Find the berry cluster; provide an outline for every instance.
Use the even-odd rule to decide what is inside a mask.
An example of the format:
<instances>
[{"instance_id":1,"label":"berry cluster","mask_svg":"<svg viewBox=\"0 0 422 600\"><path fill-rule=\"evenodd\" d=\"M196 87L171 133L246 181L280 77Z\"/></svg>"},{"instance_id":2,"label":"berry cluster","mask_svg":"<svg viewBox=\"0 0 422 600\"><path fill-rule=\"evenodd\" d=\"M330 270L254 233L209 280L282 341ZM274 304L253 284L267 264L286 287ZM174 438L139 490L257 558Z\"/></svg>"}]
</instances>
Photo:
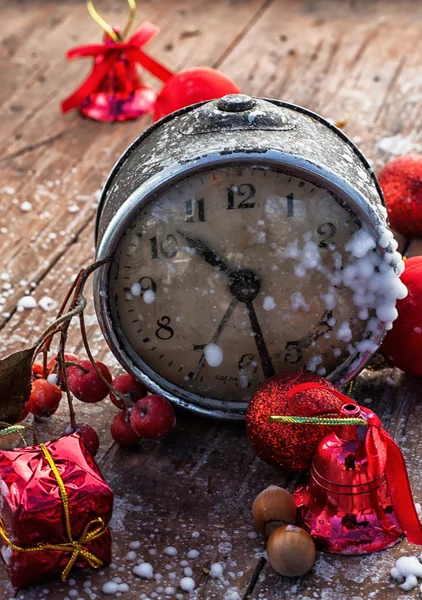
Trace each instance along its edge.
<instances>
[{"instance_id":1,"label":"berry cluster","mask_svg":"<svg viewBox=\"0 0 422 600\"><path fill-rule=\"evenodd\" d=\"M113 381L111 373L107 366L99 361L82 360L74 354L65 353L63 368L59 368L60 361L54 356L46 366L34 362L32 366L32 383L30 397L24 408L19 420L23 420L30 412L36 417L50 417L58 410L63 390L85 403L97 403L109 396L114 405L121 410L115 417L111 426L111 433L115 442L122 446L129 446L135 444L141 439L160 439L167 435L175 424L175 415L172 405L163 397L149 394L146 388L127 373L119 376ZM73 418L73 425L67 429L66 433L78 432L91 454L95 456L99 447L99 439L95 430L87 423L75 423Z\"/></svg>"}]
</instances>

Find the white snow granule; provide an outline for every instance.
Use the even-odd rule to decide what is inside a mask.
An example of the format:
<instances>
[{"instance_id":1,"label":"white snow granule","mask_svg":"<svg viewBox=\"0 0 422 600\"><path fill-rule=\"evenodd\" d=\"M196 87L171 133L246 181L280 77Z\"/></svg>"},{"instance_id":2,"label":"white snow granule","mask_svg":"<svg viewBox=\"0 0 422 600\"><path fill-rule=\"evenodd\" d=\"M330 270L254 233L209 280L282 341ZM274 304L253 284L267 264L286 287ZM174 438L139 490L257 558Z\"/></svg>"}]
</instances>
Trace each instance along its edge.
<instances>
[{"instance_id":1,"label":"white snow granule","mask_svg":"<svg viewBox=\"0 0 422 600\"><path fill-rule=\"evenodd\" d=\"M193 570L189 567L185 567L183 570L184 575L187 577L191 577L193 574Z\"/></svg>"},{"instance_id":2,"label":"white snow granule","mask_svg":"<svg viewBox=\"0 0 422 600\"><path fill-rule=\"evenodd\" d=\"M352 235L351 239L346 243L345 248L347 250L356 258L363 258L368 252L376 247L376 243L374 239L371 235L366 229L362 228Z\"/></svg>"},{"instance_id":3,"label":"white snow granule","mask_svg":"<svg viewBox=\"0 0 422 600\"><path fill-rule=\"evenodd\" d=\"M129 561L134 561L136 558L136 552L134 551L129 551L126 556L126 560Z\"/></svg>"},{"instance_id":4,"label":"white snow granule","mask_svg":"<svg viewBox=\"0 0 422 600\"><path fill-rule=\"evenodd\" d=\"M336 338L341 341L345 342L349 342L352 338L352 332L349 326L349 322L348 321L344 321L340 326L336 333Z\"/></svg>"},{"instance_id":5,"label":"white snow granule","mask_svg":"<svg viewBox=\"0 0 422 600\"><path fill-rule=\"evenodd\" d=\"M241 600L241 596L239 595L239 591L235 588L229 588L226 592L223 598L223 600Z\"/></svg>"},{"instance_id":6,"label":"white snow granule","mask_svg":"<svg viewBox=\"0 0 422 600\"><path fill-rule=\"evenodd\" d=\"M124 583L120 583L118 586L118 592L123 593L125 593L129 591L129 587L128 584Z\"/></svg>"},{"instance_id":7,"label":"white snow granule","mask_svg":"<svg viewBox=\"0 0 422 600\"><path fill-rule=\"evenodd\" d=\"M405 582L403 583L399 586L402 590L407 591L408 591L414 588L419 584L415 575L408 575L406 578Z\"/></svg>"},{"instance_id":8,"label":"white snow granule","mask_svg":"<svg viewBox=\"0 0 422 600\"><path fill-rule=\"evenodd\" d=\"M195 581L190 577L183 577L180 581L179 583L180 587L183 591L190 592L194 591L195 585Z\"/></svg>"},{"instance_id":9,"label":"white snow granule","mask_svg":"<svg viewBox=\"0 0 422 600\"><path fill-rule=\"evenodd\" d=\"M296 312L297 311L301 309L306 312L307 311L309 311L310 307L307 303L302 293L300 292L295 292L291 294L290 298L290 302L292 310Z\"/></svg>"},{"instance_id":10,"label":"white snow granule","mask_svg":"<svg viewBox=\"0 0 422 600\"><path fill-rule=\"evenodd\" d=\"M155 301L156 295L153 290L146 290L143 294L143 299L146 304L151 304Z\"/></svg>"},{"instance_id":11,"label":"white snow granule","mask_svg":"<svg viewBox=\"0 0 422 600\"><path fill-rule=\"evenodd\" d=\"M217 562L218 563L212 563L210 569L210 576L214 578L222 578L223 576L223 572L224 570L222 564Z\"/></svg>"},{"instance_id":12,"label":"white snow granule","mask_svg":"<svg viewBox=\"0 0 422 600\"><path fill-rule=\"evenodd\" d=\"M216 367L220 366L223 360L223 351L218 345L214 343L210 343L204 347L204 351L205 359L208 365L212 367Z\"/></svg>"},{"instance_id":13,"label":"white snow granule","mask_svg":"<svg viewBox=\"0 0 422 600\"><path fill-rule=\"evenodd\" d=\"M197 531L193 531L192 535L190 536L193 538L198 538L200 537L200 533Z\"/></svg>"},{"instance_id":14,"label":"white snow granule","mask_svg":"<svg viewBox=\"0 0 422 600\"><path fill-rule=\"evenodd\" d=\"M276 306L276 304L273 297L271 296L266 296L264 299L263 306L264 310L269 311L273 310Z\"/></svg>"},{"instance_id":15,"label":"white snow granule","mask_svg":"<svg viewBox=\"0 0 422 600\"><path fill-rule=\"evenodd\" d=\"M142 292L142 288L140 284L138 283L134 283L131 287L131 293L134 297L138 297L140 296Z\"/></svg>"},{"instance_id":16,"label":"white snow granule","mask_svg":"<svg viewBox=\"0 0 422 600\"><path fill-rule=\"evenodd\" d=\"M171 586L167 586L164 590L164 593L169 596L174 595L176 590L175 589L175 588Z\"/></svg>"},{"instance_id":17,"label":"white snow granule","mask_svg":"<svg viewBox=\"0 0 422 600\"><path fill-rule=\"evenodd\" d=\"M146 579L153 579L154 574L152 565L149 563L142 563L138 565L136 565L133 569L133 573L137 576Z\"/></svg>"},{"instance_id":18,"label":"white snow granule","mask_svg":"<svg viewBox=\"0 0 422 600\"><path fill-rule=\"evenodd\" d=\"M23 297L18 301L17 305L17 309L20 313L21 312L25 309L31 309L36 307L37 303L34 297L29 295Z\"/></svg>"},{"instance_id":19,"label":"white snow granule","mask_svg":"<svg viewBox=\"0 0 422 600\"><path fill-rule=\"evenodd\" d=\"M137 541L133 541L129 544L129 548L132 550L136 550L140 548L141 546L141 542L136 540Z\"/></svg>"},{"instance_id":20,"label":"white snow granule","mask_svg":"<svg viewBox=\"0 0 422 600\"><path fill-rule=\"evenodd\" d=\"M172 546L169 546L164 549L164 553L168 555L169 556L175 556L179 553L178 552L176 548Z\"/></svg>"},{"instance_id":21,"label":"white snow granule","mask_svg":"<svg viewBox=\"0 0 422 600\"><path fill-rule=\"evenodd\" d=\"M47 312L50 311L56 310L58 306L58 303L53 299L47 296L43 296L39 301L38 304L41 309Z\"/></svg>"},{"instance_id":22,"label":"white snow granule","mask_svg":"<svg viewBox=\"0 0 422 600\"><path fill-rule=\"evenodd\" d=\"M188 551L187 556L190 559L195 559L199 557L199 551L195 549L192 549Z\"/></svg>"},{"instance_id":23,"label":"white snow granule","mask_svg":"<svg viewBox=\"0 0 422 600\"><path fill-rule=\"evenodd\" d=\"M50 383L54 385L57 385L58 378L57 374L50 374L49 376L48 374L47 381Z\"/></svg>"},{"instance_id":24,"label":"white snow granule","mask_svg":"<svg viewBox=\"0 0 422 600\"><path fill-rule=\"evenodd\" d=\"M401 556L396 562L395 566L391 569L390 573L393 578L399 581L401 581L412 575L416 577L422 577L422 565L416 556Z\"/></svg>"},{"instance_id":25,"label":"white snow granule","mask_svg":"<svg viewBox=\"0 0 422 600\"><path fill-rule=\"evenodd\" d=\"M72 589L68 592L68 596L71 598L74 598L80 595L77 589ZM110 583L112 583L111 581Z\"/></svg>"},{"instance_id":26,"label":"white snow granule","mask_svg":"<svg viewBox=\"0 0 422 600\"><path fill-rule=\"evenodd\" d=\"M79 212L79 208L78 205L75 204L71 204L73 205L68 206L68 212L72 214Z\"/></svg>"},{"instance_id":27,"label":"white snow granule","mask_svg":"<svg viewBox=\"0 0 422 600\"><path fill-rule=\"evenodd\" d=\"M403 136L398 134L393 136L387 136L382 138L377 142L377 146L384 152L389 153L396 155L408 154L419 147L419 144L417 144L412 140L410 136Z\"/></svg>"},{"instance_id":28,"label":"white snow granule","mask_svg":"<svg viewBox=\"0 0 422 600\"><path fill-rule=\"evenodd\" d=\"M110 581L105 583L102 587L102 591L103 593L108 595L112 595L116 594L118 590L119 584L116 583L112 581Z\"/></svg>"},{"instance_id":29,"label":"white snow granule","mask_svg":"<svg viewBox=\"0 0 422 600\"><path fill-rule=\"evenodd\" d=\"M32 210L32 205L29 201L25 201L21 203L20 208L22 212L28 212Z\"/></svg>"}]
</instances>

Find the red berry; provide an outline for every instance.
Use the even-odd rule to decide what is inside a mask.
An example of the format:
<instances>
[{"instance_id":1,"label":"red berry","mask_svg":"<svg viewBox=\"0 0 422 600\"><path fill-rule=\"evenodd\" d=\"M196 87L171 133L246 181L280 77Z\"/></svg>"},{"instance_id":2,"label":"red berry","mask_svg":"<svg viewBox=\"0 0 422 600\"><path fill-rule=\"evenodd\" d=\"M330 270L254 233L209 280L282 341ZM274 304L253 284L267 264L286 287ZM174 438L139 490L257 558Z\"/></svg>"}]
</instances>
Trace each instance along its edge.
<instances>
[{"instance_id":1,"label":"red berry","mask_svg":"<svg viewBox=\"0 0 422 600\"><path fill-rule=\"evenodd\" d=\"M399 316L393 323L392 329L388 331L380 349L382 354L395 366L407 373L416 376L422 376L422 256L416 256L405 260L405 268L400 278L408 290L408 295L403 299L397 301L396 308Z\"/></svg>"},{"instance_id":2,"label":"red berry","mask_svg":"<svg viewBox=\"0 0 422 600\"><path fill-rule=\"evenodd\" d=\"M52 372L57 373L58 367L57 356L55 356L51 358L52 359L48 362L47 367L48 373ZM78 363L78 364L82 361L76 355L69 353L65 353L64 356L66 362L71 362ZM65 390L64 383L62 378L61 388L64 392Z\"/></svg>"},{"instance_id":3,"label":"red berry","mask_svg":"<svg viewBox=\"0 0 422 600\"><path fill-rule=\"evenodd\" d=\"M44 372L43 365L37 362L32 363L32 377L34 381L34 379L43 378L44 376Z\"/></svg>"},{"instance_id":4,"label":"red berry","mask_svg":"<svg viewBox=\"0 0 422 600\"><path fill-rule=\"evenodd\" d=\"M92 427L85 423L81 423L76 425L76 431L81 437L86 447L90 453L93 457L96 455L99 448L99 438L96 431Z\"/></svg>"},{"instance_id":5,"label":"red berry","mask_svg":"<svg viewBox=\"0 0 422 600\"><path fill-rule=\"evenodd\" d=\"M126 373L117 377L112 384L115 389L121 393L128 396L134 402L147 394L147 390L143 384L134 379L130 374ZM126 409L125 402L110 392L110 398L114 405L122 410Z\"/></svg>"},{"instance_id":6,"label":"red berry","mask_svg":"<svg viewBox=\"0 0 422 600\"><path fill-rule=\"evenodd\" d=\"M60 388L44 379L36 379L32 384L30 399L30 412L35 415L40 416L49 416L55 413L59 405L62 394Z\"/></svg>"},{"instance_id":7,"label":"red berry","mask_svg":"<svg viewBox=\"0 0 422 600\"><path fill-rule=\"evenodd\" d=\"M175 415L173 407L169 401L158 395L149 395L138 400L130 415L130 422L135 433L142 438L149 439L158 439L166 436L171 430L175 423Z\"/></svg>"},{"instance_id":8,"label":"red berry","mask_svg":"<svg viewBox=\"0 0 422 600\"><path fill-rule=\"evenodd\" d=\"M416 155L400 156L387 164L381 171L378 176L385 198L391 226L394 230L407 236L413 236L420 237L422 229L422 157Z\"/></svg>"},{"instance_id":9,"label":"red berry","mask_svg":"<svg viewBox=\"0 0 422 600\"><path fill-rule=\"evenodd\" d=\"M111 426L111 434L114 441L118 444L122 446L131 446L135 444L139 441L139 437L134 431L128 419L128 416L126 412L120 412L114 417L113 422Z\"/></svg>"},{"instance_id":10,"label":"red berry","mask_svg":"<svg viewBox=\"0 0 422 600\"><path fill-rule=\"evenodd\" d=\"M84 402L91 403L99 402L107 396L109 389L97 373L89 360L84 360L79 363L81 367L72 366L67 369L68 382L70 391L80 400ZM111 383L112 376L107 366L103 362L96 361L96 365L99 370L107 381Z\"/></svg>"}]
</instances>

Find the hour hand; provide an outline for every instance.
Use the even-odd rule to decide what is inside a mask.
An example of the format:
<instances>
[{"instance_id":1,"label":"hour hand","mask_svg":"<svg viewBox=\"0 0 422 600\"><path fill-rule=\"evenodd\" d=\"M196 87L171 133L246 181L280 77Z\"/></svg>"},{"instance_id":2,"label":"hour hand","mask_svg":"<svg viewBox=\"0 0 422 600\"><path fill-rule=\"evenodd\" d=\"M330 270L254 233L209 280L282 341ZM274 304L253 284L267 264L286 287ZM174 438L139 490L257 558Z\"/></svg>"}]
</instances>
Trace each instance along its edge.
<instances>
[{"instance_id":1,"label":"hour hand","mask_svg":"<svg viewBox=\"0 0 422 600\"><path fill-rule=\"evenodd\" d=\"M223 272L231 272L232 269L227 265L221 257L220 257L212 250L201 240L197 238L192 237L181 231L177 232L186 240L190 247L197 251L195 253L212 266Z\"/></svg>"}]
</instances>

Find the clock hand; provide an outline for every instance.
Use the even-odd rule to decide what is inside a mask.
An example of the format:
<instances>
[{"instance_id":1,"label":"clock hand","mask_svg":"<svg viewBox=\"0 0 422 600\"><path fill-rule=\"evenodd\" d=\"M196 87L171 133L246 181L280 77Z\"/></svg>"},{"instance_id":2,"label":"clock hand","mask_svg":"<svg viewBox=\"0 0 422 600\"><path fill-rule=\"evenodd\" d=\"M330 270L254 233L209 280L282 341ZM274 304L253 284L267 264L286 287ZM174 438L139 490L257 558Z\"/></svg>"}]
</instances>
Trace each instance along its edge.
<instances>
[{"instance_id":1,"label":"clock hand","mask_svg":"<svg viewBox=\"0 0 422 600\"><path fill-rule=\"evenodd\" d=\"M220 335L237 305L239 301L235 298L233 298L230 304L217 328L210 342L208 343L216 343ZM205 353L203 352L201 357L194 371L188 375L191 380L195 380L205 362Z\"/></svg>"},{"instance_id":2,"label":"clock hand","mask_svg":"<svg viewBox=\"0 0 422 600\"><path fill-rule=\"evenodd\" d=\"M274 375L275 371L264 340L252 300L247 300L245 303L249 313L249 317L256 345L265 377L270 377Z\"/></svg>"},{"instance_id":3,"label":"clock hand","mask_svg":"<svg viewBox=\"0 0 422 600\"><path fill-rule=\"evenodd\" d=\"M222 259L201 240L197 238L194 238L179 230L178 233L185 238L188 243L190 247L196 250L197 255L204 259L207 263L221 271L230 273L232 270Z\"/></svg>"}]
</instances>

